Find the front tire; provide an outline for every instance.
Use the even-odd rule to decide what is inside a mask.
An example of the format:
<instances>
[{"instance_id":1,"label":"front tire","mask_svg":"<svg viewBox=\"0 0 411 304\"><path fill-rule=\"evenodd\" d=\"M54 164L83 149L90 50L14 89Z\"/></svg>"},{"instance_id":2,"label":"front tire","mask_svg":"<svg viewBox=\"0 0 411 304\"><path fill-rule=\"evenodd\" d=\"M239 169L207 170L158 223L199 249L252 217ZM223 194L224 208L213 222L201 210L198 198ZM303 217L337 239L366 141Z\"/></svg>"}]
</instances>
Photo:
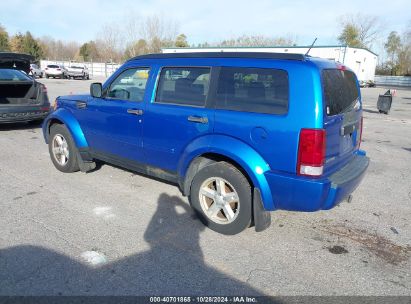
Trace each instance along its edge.
<instances>
[{"instance_id":1,"label":"front tire","mask_svg":"<svg viewBox=\"0 0 411 304\"><path fill-rule=\"evenodd\" d=\"M218 162L207 166L198 171L194 177L191 185L190 194L190 203L202 222L211 229L217 232L228 235L233 235L239 233L250 226L252 215L252 202L251 187L247 179L238 169L226 162Z\"/></svg>"},{"instance_id":2,"label":"front tire","mask_svg":"<svg viewBox=\"0 0 411 304\"><path fill-rule=\"evenodd\" d=\"M71 135L65 125L57 124L53 124L50 129L49 144L49 153L52 161L55 167L60 171L65 173L69 173L78 171L79 167L77 159L77 149L75 145Z\"/></svg>"}]
</instances>

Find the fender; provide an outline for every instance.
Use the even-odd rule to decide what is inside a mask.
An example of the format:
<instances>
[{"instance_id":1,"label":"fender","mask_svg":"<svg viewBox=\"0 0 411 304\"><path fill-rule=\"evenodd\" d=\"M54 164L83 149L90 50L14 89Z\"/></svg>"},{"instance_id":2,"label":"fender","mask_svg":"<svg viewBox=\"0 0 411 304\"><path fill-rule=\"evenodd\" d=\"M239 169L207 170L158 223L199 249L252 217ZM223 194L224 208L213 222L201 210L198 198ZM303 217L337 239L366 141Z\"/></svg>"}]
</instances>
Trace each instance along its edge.
<instances>
[{"instance_id":1,"label":"fender","mask_svg":"<svg viewBox=\"0 0 411 304\"><path fill-rule=\"evenodd\" d=\"M69 130L78 149L83 148L87 148L88 144L85 137L80 125L77 120L71 112L64 108L59 108L48 116L44 122L42 127L43 129L43 133L46 143L48 143L49 137L49 130L50 124L52 120L57 120L65 124Z\"/></svg>"},{"instance_id":2,"label":"fender","mask_svg":"<svg viewBox=\"0 0 411 304\"><path fill-rule=\"evenodd\" d=\"M245 170L252 181L254 186L260 190L263 204L265 210L275 210L275 206L273 201L273 197L269 186L264 174L265 172L270 170L269 166L266 162L252 147L237 139L223 135L207 135L196 139L187 146L180 159L178 166L178 174L180 177L184 177L192 161L196 158L206 153L214 153L222 155L231 159L240 165Z\"/></svg>"}]
</instances>

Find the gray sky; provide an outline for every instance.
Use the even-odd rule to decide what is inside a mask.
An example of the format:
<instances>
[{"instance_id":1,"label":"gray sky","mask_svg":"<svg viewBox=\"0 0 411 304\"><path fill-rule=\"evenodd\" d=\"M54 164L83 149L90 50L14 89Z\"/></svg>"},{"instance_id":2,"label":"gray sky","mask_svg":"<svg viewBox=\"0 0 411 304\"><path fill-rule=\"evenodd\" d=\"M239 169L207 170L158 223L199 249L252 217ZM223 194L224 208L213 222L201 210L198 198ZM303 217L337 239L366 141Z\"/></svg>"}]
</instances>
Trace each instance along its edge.
<instances>
[{"instance_id":1,"label":"gray sky","mask_svg":"<svg viewBox=\"0 0 411 304\"><path fill-rule=\"evenodd\" d=\"M384 38L392 29L402 33L411 18L411 0L382 1L376 0L346 0L342 1L322 0L301 1L271 0L205 0L201 1L189 0L134 0L17 0L10 0L8 5L3 5L0 14L0 23L12 34L29 30L36 36L48 35L58 39L85 42L94 38L104 24L109 23L117 23L121 26L122 20L131 16L137 19L154 14L162 15L179 22L179 32L186 34L190 43L211 42L244 34L264 35L273 37L290 35L297 38L298 44L303 45L310 44L314 38L318 37L317 45L332 44L337 43L336 38L339 32L338 23L338 17L345 14L355 14L359 12L366 14L380 16L384 24Z\"/></svg>"}]
</instances>

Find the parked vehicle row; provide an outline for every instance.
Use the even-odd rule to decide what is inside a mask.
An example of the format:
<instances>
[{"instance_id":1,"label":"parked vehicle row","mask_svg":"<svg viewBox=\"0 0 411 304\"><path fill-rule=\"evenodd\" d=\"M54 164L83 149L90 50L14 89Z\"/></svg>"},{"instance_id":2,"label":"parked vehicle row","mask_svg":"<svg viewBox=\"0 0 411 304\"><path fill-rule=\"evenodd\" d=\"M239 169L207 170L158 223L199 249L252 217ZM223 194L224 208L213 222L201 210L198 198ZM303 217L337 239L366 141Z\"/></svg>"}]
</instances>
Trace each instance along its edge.
<instances>
[{"instance_id":1,"label":"parked vehicle row","mask_svg":"<svg viewBox=\"0 0 411 304\"><path fill-rule=\"evenodd\" d=\"M89 71L86 65L78 63L73 63L67 67L63 65L57 64L51 64L47 65L43 72L37 64L32 63L29 70L28 74L34 77L42 78L44 77L49 78L72 79L82 79L86 80L90 79Z\"/></svg>"},{"instance_id":2,"label":"parked vehicle row","mask_svg":"<svg viewBox=\"0 0 411 304\"><path fill-rule=\"evenodd\" d=\"M252 53L184 53L145 55L129 60L104 83L93 83L90 88L90 95L74 95L58 97L55 108L43 124L43 131L53 165L62 172L89 171L95 168L95 161L100 160L175 183L189 199L191 205L206 226L222 234L235 234L254 224L258 232L270 225L270 211L278 210L311 211L330 209L349 196L361 182L369 163L364 151L360 150L362 126L362 105L358 81L354 73L346 67L332 61L296 54Z\"/></svg>"}]
</instances>

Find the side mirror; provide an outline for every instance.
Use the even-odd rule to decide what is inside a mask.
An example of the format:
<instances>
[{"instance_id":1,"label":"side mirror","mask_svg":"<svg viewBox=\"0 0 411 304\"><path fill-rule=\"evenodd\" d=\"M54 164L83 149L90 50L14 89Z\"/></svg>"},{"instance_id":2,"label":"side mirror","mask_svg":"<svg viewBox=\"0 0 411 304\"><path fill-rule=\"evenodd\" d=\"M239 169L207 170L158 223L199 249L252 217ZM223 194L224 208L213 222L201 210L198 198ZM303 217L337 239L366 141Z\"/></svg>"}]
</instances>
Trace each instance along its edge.
<instances>
[{"instance_id":1,"label":"side mirror","mask_svg":"<svg viewBox=\"0 0 411 304\"><path fill-rule=\"evenodd\" d=\"M90 95L93 97L97 98L101 98L102 96L103 89L102 88L102 84L100 83L92 83L90 86Z\"/></svg>"}]
</instances>

